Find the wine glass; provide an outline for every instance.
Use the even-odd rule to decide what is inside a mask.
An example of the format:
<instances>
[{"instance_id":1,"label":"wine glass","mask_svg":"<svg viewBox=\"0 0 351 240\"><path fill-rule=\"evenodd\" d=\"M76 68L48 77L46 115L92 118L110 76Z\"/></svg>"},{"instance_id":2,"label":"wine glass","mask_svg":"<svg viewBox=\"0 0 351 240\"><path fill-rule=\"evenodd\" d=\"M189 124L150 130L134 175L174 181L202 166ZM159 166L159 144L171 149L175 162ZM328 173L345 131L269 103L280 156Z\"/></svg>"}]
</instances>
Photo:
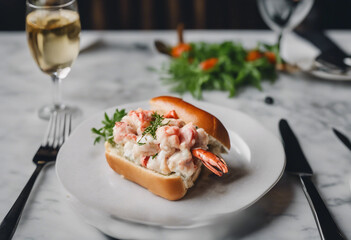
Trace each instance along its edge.
<instances>
[{"instance_id":1,"label":"wine glass","mask_svg":"<svg viewBox=\"0 0 351 240\"><path fill-rule=\"evenodd\" d=\"M258 7L262 17L268 26L273 30L278 33L278 49L280 48L280 44L282 36L284 32L289 31L296 27L307 15L313 6L314 0L257 0Z\"/></svg>"},{"instance_id":2,"label":"wine glass","mask_svg":"<svg viewBox=\"0 0 351 240\"><path fill-rule=\"evenodd\" d=\"M42 107L39 111L39 117L43 119L49 119L50 114L55 111L65 111L74 114L78 112L78 108L70 107L62 103L61 98L61 81L66 78L71 69L71 65L78 55L79 51L81 27L77 4L76 0L26 0L26 30L28 43L31 54L41 71L49 75L53 82L53 104Z\"/></svg>"}]
</instances>

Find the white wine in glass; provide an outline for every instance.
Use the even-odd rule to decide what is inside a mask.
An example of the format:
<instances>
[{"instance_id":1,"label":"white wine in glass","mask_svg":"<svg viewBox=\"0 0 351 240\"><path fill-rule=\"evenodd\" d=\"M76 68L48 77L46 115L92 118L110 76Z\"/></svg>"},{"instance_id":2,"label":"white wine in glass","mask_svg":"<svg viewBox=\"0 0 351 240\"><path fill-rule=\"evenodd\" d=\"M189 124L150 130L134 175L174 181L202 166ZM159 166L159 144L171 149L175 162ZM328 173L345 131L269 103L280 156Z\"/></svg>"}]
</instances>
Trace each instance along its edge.
<instances>
[{"instance_id":1,"label":"white wine in glass","mask_svg":"<svg viewBox=\"0 0 351 240\"><path fill-rule=\"evenodd\" d=\"M78 109L67 106L61 102L61 91L60 87L62 79L66 78L71 69L72 64L78 55L79 51L80 35L81 27L76 0L62 0L58 1L46 0L27 0L26 30L28 43L30 51L39 68L45 73L51 76L54 84L53 103L52 105L42 107L39 111L39 117L45 119L49 119L51 113L55 111L67 111L73 113L78 111Z\"/></svg>"}]
</instances>

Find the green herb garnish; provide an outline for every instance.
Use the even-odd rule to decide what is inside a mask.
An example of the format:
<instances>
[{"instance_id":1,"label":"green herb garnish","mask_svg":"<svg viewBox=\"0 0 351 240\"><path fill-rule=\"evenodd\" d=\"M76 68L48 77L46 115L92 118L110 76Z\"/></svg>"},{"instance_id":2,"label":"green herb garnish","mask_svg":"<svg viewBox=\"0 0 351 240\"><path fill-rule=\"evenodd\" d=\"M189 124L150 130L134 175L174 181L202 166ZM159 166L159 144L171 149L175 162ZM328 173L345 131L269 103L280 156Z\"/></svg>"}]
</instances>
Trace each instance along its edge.
<instances>
[{"instance_id":1,"label":"green herb garnish","mask_svg":"<svg viewBox=\"0 0 351 240\"><path fill-rule=\"evenodd\" d=\"M113 126L114 128L116 122L120 122L122 118L126 115L125 109L120 110L116 109L115 112L111 118L107 115L107 113L104 114L104 121L103 119L102 123L104 126L98 129L94 128L91 129L92 133L99 135L94 139L94 144L98 143L103 139L104 141L108 141L109 143L113 145L115 144L113 140Z\"/></svg>"},{"instance_id":2,"label":"green herb garnish","mask_svg":"<svg viewBox=\"0 0 351 240\"><path fill-rule=\"evenodd\" d=\"M275 63L281 63L278 46L259 43L256 49L263 53L268 51L274 53L276 59L274 64L269 59L263 55L252 62L246 59L249 52L240 43L230 42L224 42L219 44L213 43L195 42L197 43L190 43L191 49L187 52L183 52L179 58L172 58L169 64L164 65L161 71L162 76L161 78L164 82L173 85L172 90L181 94L186 92L190 92L194 98L201 99L203 90L220 90L229 92L229 97L234 97L237 93L239 88L246 85L252 85L261 90L261 83L262 79L268 79L272 81L276 79ZM200 63L212 58L216 58L216 64L212 67L204 70Z\"/></svg>"},{"instance_id":3,"label":"green herb garnish","mask_svg":"<svg viewBox=\"0 0 351 240\"><path fill-rule=\"evenodd\" d=\"M157 157L158 153L157 153L153 155L152 158L153 159Z\"/></svg>"},{"instance_id":4,"label":"green herb garnish","mask_svg":"<svg viewBox=\"0 0 351 240\"><path fill-rule=\"evenodd\" d=\"M150 134L155 140L156 138L156 132L158 128L164 126L168 124L168 123L163 124L162 122L164 119L163 115L160 115L156 112L152 114L152 119L149 126L146 128L142 134L142 136L137 143L140 145L144 145L145 143L140 142L144 137L146 134Z\"/></svg>"}]
</instances>

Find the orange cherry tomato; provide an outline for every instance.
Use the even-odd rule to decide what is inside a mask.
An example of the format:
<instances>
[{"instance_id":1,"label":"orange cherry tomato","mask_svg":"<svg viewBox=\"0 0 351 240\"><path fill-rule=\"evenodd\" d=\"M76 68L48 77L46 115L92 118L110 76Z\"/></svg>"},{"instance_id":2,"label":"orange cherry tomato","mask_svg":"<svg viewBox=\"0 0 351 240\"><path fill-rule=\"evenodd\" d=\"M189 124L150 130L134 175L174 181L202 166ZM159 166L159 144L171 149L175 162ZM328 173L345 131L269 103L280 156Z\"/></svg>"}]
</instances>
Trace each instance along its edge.
<instances>
[{"instance_id":1,"label":"orange cherry tomato","mask_svg":"<svg viewBox=\"0 0 351 240\"><path fill-rule=\"evenodd\" d=\"M210 58L208 59L204 61L203 61L199 64L201 69L204 70L208 70L212 68L217 64L218 60L218 58Z\"/></svg>"},{"instance_id":2,"label":"orange cherry tomato","mask_svg":"<svg viewBox=\"0 0 351 240\"><path fill-rule=\"evenodd\" d=\"M262 53L260 51L256 50L251 50L253 51L249 51L246 57L246 61L254 61L262 57Z\"/></svg>"},{"instance_id":3,"label":"orange cherry tomato","mask_svg":"<svg viewBox=\"0 0 351 240\"><path fill-rule=\"evenodd\" d=\"M172 57L176 58L180 57L183 52L185 52L190 51L191 47L189 44L183 43L181 43L171 49L171 53Z\"/></svg>"},{"instance_id":4,"label":"orange cherry tomato","mask_svg":"<svg viewBox=\"0 0 351 240\"><path fill-rule=\"evenodd\" d=\"M264 53L264 55L268 60L270 63L275 64L276 62L276 57L274 53L272 52L267 51L267 52Z\"/></svg>"}]
</instances>

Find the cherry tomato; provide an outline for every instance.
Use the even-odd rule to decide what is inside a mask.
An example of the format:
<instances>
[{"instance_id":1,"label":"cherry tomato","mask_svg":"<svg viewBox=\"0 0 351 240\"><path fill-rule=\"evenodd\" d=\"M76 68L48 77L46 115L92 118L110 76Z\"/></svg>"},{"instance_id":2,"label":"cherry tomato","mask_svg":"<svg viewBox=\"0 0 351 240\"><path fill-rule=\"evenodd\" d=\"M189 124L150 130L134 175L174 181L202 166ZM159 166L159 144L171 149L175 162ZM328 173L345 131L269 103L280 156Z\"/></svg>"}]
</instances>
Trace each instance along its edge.
<instances>
[{"instance_id":1,"label":"cherry tomato","mask_svg":"<svg viewBox=\"0 0 351 240\"><path fill-rule=\"evenodd\" d=\"M267 52L264 53L264 55L268 60L270 63L275 64L276 62L276 58L275 53L267 51Z\"/></svg>"},{"instance_id":2,"label":"cherry tomato","mask_svg":"<svg viewBox=\"0 0 351 240\"><path fill-rule=\"evenodd\" d=\"M191 47L189 44L183 43L181 43L176 46L172 48L171 53L172 57L176 58L180 57L183 52L185 52L190 51Z\"/></svg>"},{"instance_id":3,"label":"cherry tomato","mask_svg":"<svg viewBox=\"0 0 351 240\"><path fill-rule=\"evenodd\" d=\"M204 70L208 70L212 68L217 64L218 60L218 58L210 58L204 61L199 64L201 69Z\"/></svg>"},{"instance_id":4,"label":"cherry tomato","mask_svg":"<svg viewBox=\"0 0 351 240\"><path fill-rule=\"evenodd\" d=\"M253 51L249 51L246 57L246 61L254 61L262 57L262 53L260 51L256 50L251 50Z\"/></svg>"}]
</instances>

